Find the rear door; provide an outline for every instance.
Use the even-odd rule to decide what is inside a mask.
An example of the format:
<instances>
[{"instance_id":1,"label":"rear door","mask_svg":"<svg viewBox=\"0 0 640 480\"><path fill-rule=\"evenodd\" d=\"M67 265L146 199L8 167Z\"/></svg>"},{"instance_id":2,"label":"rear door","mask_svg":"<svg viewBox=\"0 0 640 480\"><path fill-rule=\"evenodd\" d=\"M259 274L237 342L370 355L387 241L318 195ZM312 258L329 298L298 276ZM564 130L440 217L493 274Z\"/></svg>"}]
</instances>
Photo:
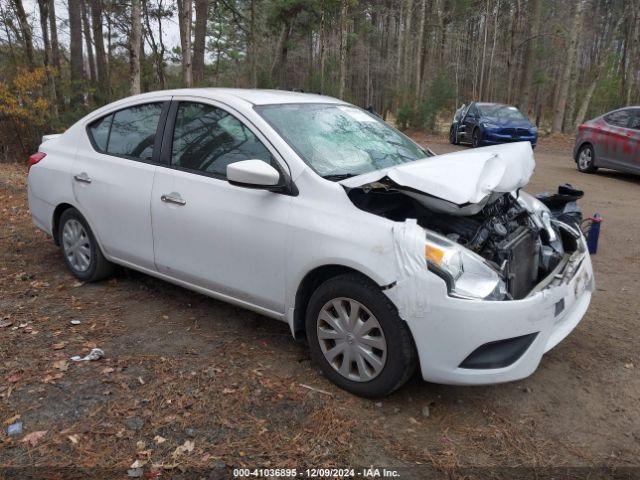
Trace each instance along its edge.
<instances>
[{"instance_id":1,"label":"rear door","mask_svg":"<svg viewBox=\"0 0 640 480\"><path fill-rule=\"evenodd\" d=\"M85 216L107 256L115 260L154 270L153 239L151 228L150 203L156 162L159 157L162 130L170 102L166 99L127 107L100 118L90 124L86 129L90 142L79 148L72 170L75 197L81 213Z\"/></svg>"},{"instance_id":2,"label":"rear door","mask_svg":"<svg viewBox=\"0 0 640 480\"><path fill-rule=\"evenodd\" d=\"M605 126L602 128L598 148L597 146L596 157L603 160L599 165L622 170L631 170L634 162L633 156L634 130L629 127L632 122L632 109L628 108L612 112L604 116L604 120Z\"/></svg>"},{"instance_id":3,"label":"rear door","mask_svg":"<svg viewBox=\"0 0 640 480\"><path fill-rule=\"evenodd\" d=\"M226 179L226 166L237 161L255 159L267 162L282 172L287 167L266 139L242 117L227 106L211 101L185 97L179 102L175 98L168 118L162 156L163 165L158 167L153 188L151 206L155 244L155 261L159 272L239 301L279 314L284 313L284 287L285 249L289 210L292 197L264 190L245 188L229 184Z\"/></svg>"}]
</instances>

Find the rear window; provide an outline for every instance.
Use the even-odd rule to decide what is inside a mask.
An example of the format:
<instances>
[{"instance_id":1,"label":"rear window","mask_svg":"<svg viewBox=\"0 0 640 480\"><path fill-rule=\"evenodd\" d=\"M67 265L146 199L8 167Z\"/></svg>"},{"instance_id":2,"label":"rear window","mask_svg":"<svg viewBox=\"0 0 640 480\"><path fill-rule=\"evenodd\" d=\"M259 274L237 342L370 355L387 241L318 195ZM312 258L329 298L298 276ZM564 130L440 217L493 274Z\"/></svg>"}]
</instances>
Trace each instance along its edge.
<instances>
[{"instance_id":1,"label":"rear window","mask_svg":"<svg viewBox=\"0 0 640 480\"><path fill-rule=\"evenodd\" d=\"M148 161L152 159L156 133L162 109L163 103L149 103L124 109L97 120L90 124L88 131L94 146L100 152L139 160Z\"/></svg>"}]
</instances>

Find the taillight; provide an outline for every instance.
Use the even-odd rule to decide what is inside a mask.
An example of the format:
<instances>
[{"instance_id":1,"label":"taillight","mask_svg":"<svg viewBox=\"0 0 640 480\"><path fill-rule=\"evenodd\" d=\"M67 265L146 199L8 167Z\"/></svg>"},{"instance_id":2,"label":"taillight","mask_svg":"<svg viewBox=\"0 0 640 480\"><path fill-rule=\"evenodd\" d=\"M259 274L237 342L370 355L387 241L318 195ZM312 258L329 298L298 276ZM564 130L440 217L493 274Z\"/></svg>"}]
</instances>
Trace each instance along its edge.
<instances>
[{"instance_id":1,"label":"taillight","mask_svg":"<svg viewBox=\"0 0 640 480\"><path fill-rule=\"evenodd\" d=\"M45 157L46 157L46 153L40 152L36 152L29 157L28 162L28 171L34 165L38 163Z\"/></svg>"}]
</instances>

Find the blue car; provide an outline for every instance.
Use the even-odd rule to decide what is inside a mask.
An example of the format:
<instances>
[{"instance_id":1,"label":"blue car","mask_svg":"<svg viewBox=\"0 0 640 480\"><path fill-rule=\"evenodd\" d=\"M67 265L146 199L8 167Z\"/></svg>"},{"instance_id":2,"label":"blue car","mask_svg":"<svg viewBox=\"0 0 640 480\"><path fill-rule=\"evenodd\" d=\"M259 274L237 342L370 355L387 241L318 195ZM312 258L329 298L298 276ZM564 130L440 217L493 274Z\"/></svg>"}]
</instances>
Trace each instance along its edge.
<instances>
[{"instance_id":1,"label":"blue car","mask_svg":"<svg viewBox=\"0 0 640 480\"><path fill-rule=\"evenodd\" d=\"M456 111L450 130L450 142L457 145L462 143L469 144L475 147L521 141L529 141L534 149L537 142L537 128L515 107L497 103L472 102L468 105L464 105Z\"/></svg>"}]
</instances>

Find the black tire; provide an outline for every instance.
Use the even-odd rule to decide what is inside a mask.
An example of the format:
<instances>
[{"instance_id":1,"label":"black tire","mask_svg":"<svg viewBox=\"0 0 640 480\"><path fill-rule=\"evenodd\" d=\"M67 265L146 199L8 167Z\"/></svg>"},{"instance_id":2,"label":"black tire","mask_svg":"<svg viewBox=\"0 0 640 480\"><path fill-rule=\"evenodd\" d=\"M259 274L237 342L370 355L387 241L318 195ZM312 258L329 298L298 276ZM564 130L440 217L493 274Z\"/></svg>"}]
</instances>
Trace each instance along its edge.
<instances>
[{"instance_id":1,"label":"black tire","mask_svg":"<svg viewBox=\"0 0 640 480\"><path fill-rule=\"evenodd\" d=\"M386 396L402 386L415 372L417 364L417 356L411 334L407 325L398 315L397 310L390 300L380 291L379 287L363 276L354 273L341 275L328 280L321 284L312 295L307 307L306 316L306 332L312 358L330 380L340 387L356 395L371 398ZM344 296L360 303L375 316L382 330L386 344L386 361L379 374L370 381L353 381L339 373L327 360L321 349L317 330L319 314L327 302Z\"/></svg>"},{"instance_id":2,"label":"black tire","mask_svg":"<svg viewBox=\"0 0 640 480\"><path fill-rule=\"evenodd\" d=\"M472 136L472 146L473 148L477 148L481 146L481 134L480 129L476 127L473 131Z\"/></svg>"},{"instance_id":3,"label":"black tire","mask_svg":"<svg viewBox=\"0 0 640 480\"><path fill-rule=\"evenodd\" d=\"M449 140L452 145L456 145L459 143L457 137L457 129L456 127L452 125L450 129L450 131Z\"/></svg>"},{"instance_id":4,"label":"black tire","mask_svg":"<svg viewBox=\"0 0 640 480\"><path fill-rule=\"evenodd\" d=\"M87 222L77 209L73 208L69 208L63 212L59 220L58 236L64 260L72 274L79 280L86 282L95 282L106 278L113 274L115 266L105 258L97 241ZM63 232L66 224L72 221L79 222L82 226L86 234L85 238L90 247L89 261L87 269L82 270L75 267L69 258L65 251L65 242Z\"/></svg>"},{"instance_id":5,"label":"black tire","mask_svg":"<svg viewBox=\"0 0 640 480\"><path fill-rule=\"evenodd\" d=\"M595 165L595 153L592 145L587 143L581 146L578 152L576 160L576 164L579 171L583 173L594 173L599 169Z\"/></svg>"}]
</instances>

